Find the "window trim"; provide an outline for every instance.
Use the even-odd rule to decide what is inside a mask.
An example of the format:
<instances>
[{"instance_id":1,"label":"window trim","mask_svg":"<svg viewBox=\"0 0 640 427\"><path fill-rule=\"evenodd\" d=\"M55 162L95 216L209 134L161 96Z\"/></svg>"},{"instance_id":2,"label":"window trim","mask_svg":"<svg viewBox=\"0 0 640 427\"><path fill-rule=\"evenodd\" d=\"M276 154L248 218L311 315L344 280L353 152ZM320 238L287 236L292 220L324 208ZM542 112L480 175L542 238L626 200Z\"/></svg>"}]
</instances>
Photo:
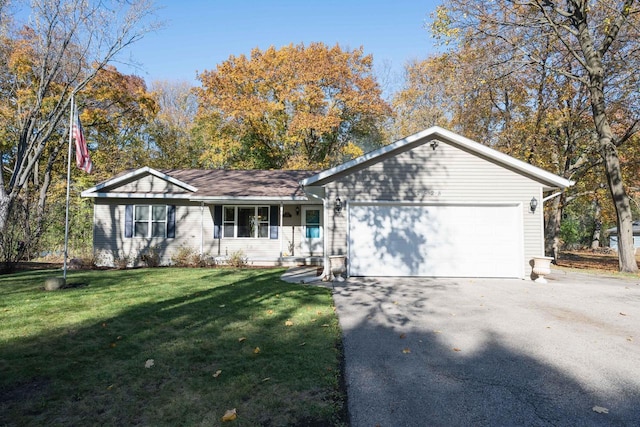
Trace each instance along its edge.
<instances>
[{"instance_id":1,"label":"window trim","mask_svg":"<svg viewBox=\"0 0 640 427\"><path fill-rule=\"evenodd\" d=\"M175 205L151 204L132 204L125 206L125 238L148 239L171 239L175 238ZM136 225L147 223L147 232L145 237L137 234ZM140 220L136 219L136 213L143 208L147 208L147 220ZM153 212L156 207L164 208L163 219L154 219ZM159 236L153 236L154 224L162 224L163 235Z\"/></svg>"}]
</instances>

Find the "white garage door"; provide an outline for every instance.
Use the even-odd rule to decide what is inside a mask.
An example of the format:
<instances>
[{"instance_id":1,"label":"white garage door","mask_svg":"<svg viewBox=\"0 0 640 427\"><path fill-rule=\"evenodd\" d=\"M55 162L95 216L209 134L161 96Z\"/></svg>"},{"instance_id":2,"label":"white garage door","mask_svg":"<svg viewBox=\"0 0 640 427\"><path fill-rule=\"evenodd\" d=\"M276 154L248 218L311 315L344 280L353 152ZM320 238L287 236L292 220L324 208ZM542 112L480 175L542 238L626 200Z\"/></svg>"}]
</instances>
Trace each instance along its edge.
<instances>
[{"instance_id":1,"label":"white garage door","mask_svg":"<svg viewBox=\"0 0 640 427\"><path fill-rule=\"evenodd\" d=\"M353 276L421 276L444 277L523 277L521 208L516 205L471 206L467 205L365 205L351 204L349 208L349 274Z\"/></svg>"}]
</instances>

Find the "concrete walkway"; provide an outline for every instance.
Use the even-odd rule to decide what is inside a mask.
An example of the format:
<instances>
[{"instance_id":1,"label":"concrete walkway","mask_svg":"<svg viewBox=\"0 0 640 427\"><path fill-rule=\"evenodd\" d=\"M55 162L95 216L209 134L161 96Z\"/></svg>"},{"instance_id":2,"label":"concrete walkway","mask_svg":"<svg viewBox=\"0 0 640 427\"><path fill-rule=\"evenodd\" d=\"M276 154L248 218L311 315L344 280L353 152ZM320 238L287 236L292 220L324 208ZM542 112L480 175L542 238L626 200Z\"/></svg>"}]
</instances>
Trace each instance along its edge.
<instances>
[{"instance_id":1,"label":"concrete walkway","mask_svg":"<svg viewBox=\"0 0 640 427\"><path fill-rule=\"evenodd\" d=\"M548 276L549 283L542 285L528 280L446 279L354 279L334 284L334 300L343 334L348 402L352 426L579 426L637 426L640 422L640 281L558 272Z\"/></svg>"},{"instance_id":2,"label":"concrete walkway","mask_svg":"<svg viewBox=\"0 0 640 427\"><path fill-rule=\"evenodd\" d=\"M310 284L311 283L322 283L321 278L318 274L322 272L322 267L312 266L300 266L289 268L281 277L281 279L290 283Z\"/></svg>"}]
</instances>

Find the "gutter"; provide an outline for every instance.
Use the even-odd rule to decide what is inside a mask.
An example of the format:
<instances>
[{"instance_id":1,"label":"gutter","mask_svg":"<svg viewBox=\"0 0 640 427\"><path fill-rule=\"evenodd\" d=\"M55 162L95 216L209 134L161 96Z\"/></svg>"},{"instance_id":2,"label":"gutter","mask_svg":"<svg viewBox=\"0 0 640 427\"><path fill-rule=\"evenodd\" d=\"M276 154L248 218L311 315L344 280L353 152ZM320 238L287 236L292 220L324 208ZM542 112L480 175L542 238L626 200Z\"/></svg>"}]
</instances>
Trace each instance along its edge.
<instances>
[{"instance_id":1,"label":"gutter","mask_svg":"<svg viewBox=\"0 0 640 427\"><path fill-rule=\"evenodd\" d=\"M563 194L563 191L559 191L561 192L557 192L549 196L543 198L542 201L543 203L547 201Z\"/></svg>"}]
</instances>

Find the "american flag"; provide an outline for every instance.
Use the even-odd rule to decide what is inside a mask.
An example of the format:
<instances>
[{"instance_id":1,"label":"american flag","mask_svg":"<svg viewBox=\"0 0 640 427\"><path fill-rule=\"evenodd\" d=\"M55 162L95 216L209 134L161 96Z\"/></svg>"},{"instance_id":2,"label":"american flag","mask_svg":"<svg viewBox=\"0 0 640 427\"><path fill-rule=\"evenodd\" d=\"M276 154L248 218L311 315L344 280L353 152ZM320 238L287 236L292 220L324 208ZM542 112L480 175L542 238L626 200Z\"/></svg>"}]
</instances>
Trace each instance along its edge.
<instances>
[{"instance_id":1,"label":"american flag","mask_svg":"<svg viewBox=\"0 0 640 427\"><path fill-rule=\"evenodd\" d=\"M72 130L73 137L75 141L76 155L76 166L87 173L91 173L93 168L92 162L90 158L89 151L83 133L82 126L76 109L74 116Z\"/></svg>"}]
</instances>

